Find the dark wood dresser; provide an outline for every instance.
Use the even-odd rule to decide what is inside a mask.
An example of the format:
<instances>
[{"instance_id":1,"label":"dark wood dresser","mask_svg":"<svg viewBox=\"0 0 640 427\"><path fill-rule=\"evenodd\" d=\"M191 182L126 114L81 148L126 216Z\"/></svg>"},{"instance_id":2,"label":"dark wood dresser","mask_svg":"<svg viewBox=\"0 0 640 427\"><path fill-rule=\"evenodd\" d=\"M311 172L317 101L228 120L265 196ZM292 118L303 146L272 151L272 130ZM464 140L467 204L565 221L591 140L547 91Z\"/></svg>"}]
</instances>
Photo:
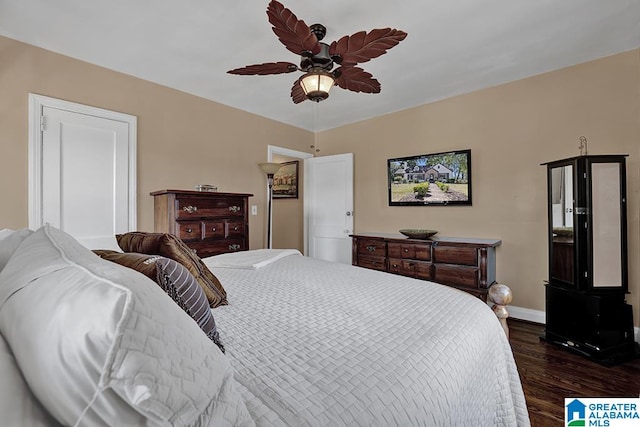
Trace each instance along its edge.
<instances>
[{"instance_id":1,"label":"dark wood dresser","mask_svg":"<svg viewBox=\"0 0 640 427\"><path fill-rule=\"evenodd\" d=\"M486 301L489 287L496 282L495 248L501 244L501 240L485 239L434 237L428 240L412 239L400 235L377 233L360 233L351 235L353 240L352 259L353 265L431 281L454 287L470 293Z\"/></svg>"},{"instance_id":2,"label":"dark wood dresser","mask_svg":"<svg viewBox=\"0 0 640 427\"><path fill-rule=\"evenodd\" d=\"M202 258L224 253L249 250L248 198L254 194L189 191L185 190L163 190L150 193L154 198L154 224L155 232L170 233L179 237Z\"/></svg>"}]
</instances>

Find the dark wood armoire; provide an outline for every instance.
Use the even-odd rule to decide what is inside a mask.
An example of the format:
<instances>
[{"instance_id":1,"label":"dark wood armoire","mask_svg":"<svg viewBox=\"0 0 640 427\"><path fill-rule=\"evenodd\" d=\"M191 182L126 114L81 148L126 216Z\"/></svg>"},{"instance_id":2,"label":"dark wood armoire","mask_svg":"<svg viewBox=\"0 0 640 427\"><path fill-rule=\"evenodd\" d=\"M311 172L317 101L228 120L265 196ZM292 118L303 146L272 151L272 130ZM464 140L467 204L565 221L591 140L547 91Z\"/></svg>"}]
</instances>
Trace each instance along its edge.
<instances>
[{"instance_id":1,"label":"dark wood armoire","mask_svg":"<svg viewBox=\"0 0 640 427\"><path fill-rule=\"evenodd\" d=\"M625 155L582 155L543 164L547 167L548 206L549 275L546 284L546 325L543 339L606 365L612 365L639 356L639 351L634 336L632 307L624 301L628 292L626 178Z\"/></svg>"}]
</instances>

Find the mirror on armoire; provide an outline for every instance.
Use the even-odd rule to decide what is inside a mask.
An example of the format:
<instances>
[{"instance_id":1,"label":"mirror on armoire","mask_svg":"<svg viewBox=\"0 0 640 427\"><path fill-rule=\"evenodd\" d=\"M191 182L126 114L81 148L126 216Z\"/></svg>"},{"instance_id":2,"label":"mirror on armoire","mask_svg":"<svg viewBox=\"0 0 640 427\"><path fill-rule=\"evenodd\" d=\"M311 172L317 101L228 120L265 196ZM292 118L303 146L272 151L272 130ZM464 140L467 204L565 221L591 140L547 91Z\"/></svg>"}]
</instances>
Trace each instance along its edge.
<instances>
[{"instance_id":1,"label":"mirror on armoire","mask_svg":"<svg viewBox=\"0 0 640 427\"><path fill-rule=\"evenodd\" d=\"M555 279L570 285L574 284L575 251L574 238L574 217L575 211L573 165L569 164L549 168L550 220L552 225L551 236L550 258L551 262L549 267L551 279Z\"/></svg>"},{"instance_id":2,"label":"mirror on armoire","mask_svg":"<svg viewBox=\"0 0 640 427\"><path fill-rule=\"evenodd\" d=\"M620 177L622 164L615 162L595 162L590 165L591 187L591 232L593 269L592 274L592 285L594 289L615 287L626 288L625 280L626 270L626 254L621 253L626 249L626 227L623 223L623 205L626 200L621 200L622 186Z\"/></svg>"}]
</instances>

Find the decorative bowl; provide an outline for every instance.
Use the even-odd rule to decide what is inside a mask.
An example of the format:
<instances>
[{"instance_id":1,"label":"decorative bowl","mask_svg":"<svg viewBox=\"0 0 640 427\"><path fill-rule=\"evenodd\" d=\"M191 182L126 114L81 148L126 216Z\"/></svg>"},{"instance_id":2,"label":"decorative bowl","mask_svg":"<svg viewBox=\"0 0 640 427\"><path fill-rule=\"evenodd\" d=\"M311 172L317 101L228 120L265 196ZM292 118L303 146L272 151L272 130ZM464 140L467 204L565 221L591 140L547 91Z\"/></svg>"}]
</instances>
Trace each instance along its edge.
<instances>
[{"instance_id":1,"label":"decorative bowl","mask_svg":"<svg viewBox=\"0 0 640 427\"><path fill-rule=\"evenodd\" d=\"M402 229L398 231L404 235L410 238L421 239L427 239L436 234L437 232L436 230L422 229Z\"/></svg>"}]
</instances>

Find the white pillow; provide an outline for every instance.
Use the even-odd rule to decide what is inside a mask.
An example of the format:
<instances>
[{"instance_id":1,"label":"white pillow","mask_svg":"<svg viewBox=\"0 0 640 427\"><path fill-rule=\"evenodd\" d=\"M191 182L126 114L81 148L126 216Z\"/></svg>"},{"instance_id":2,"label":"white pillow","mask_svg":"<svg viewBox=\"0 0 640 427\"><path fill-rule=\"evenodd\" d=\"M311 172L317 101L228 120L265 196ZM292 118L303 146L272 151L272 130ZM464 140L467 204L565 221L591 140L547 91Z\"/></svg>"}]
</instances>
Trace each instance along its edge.
<instances>
[{"instance_id":1,"label":"white pillow","mask_svg":"<svg viewBox=\"0 0 640 427\"><path fill-rule=\"evenodd\" d=\"M4 239L6 237L11 234L15 232L15 230L4 228L5 229L0 229L0 240Z\"/></svg>"},{"instance_id":2,"label":"white pillow","mask_svg":"<svg viewBox=\"0 0 640 427\"><path fill-rule=\"evenodd\" d=\"M229 424L253 424L236 388L229 363L218 347L203 334L196 323L154 283L140 273L99 258L64 232L46 225L24 240L0 275L0 330L9 344L30 388L46 409L61 423L67 425L183 425L207 423L212 419L223 419Z\"/></svg>"},{"instance_id":3,"label":"white pillow","mask_svg":"<svg viewBox=\"0 0 640 427\"><path fill-rule=\"evenodd\" d=\"M42 407L28 387L4 338L0 334L0 377L2 380L0 383L0 411L3 425L15 427L35 427L60 426Z\"/></svg>"},{"instance_id":4,"label":"white pillow","mask_svg":"<svg viewBox=\"0 0 640 427\"><path fill-rule=\"evenodd\" d=\"M0 230L0 272L1 272L17 248L27 236L34 232L27 228L15 231L7 229Z\"/></svg>"}]
</instances>

